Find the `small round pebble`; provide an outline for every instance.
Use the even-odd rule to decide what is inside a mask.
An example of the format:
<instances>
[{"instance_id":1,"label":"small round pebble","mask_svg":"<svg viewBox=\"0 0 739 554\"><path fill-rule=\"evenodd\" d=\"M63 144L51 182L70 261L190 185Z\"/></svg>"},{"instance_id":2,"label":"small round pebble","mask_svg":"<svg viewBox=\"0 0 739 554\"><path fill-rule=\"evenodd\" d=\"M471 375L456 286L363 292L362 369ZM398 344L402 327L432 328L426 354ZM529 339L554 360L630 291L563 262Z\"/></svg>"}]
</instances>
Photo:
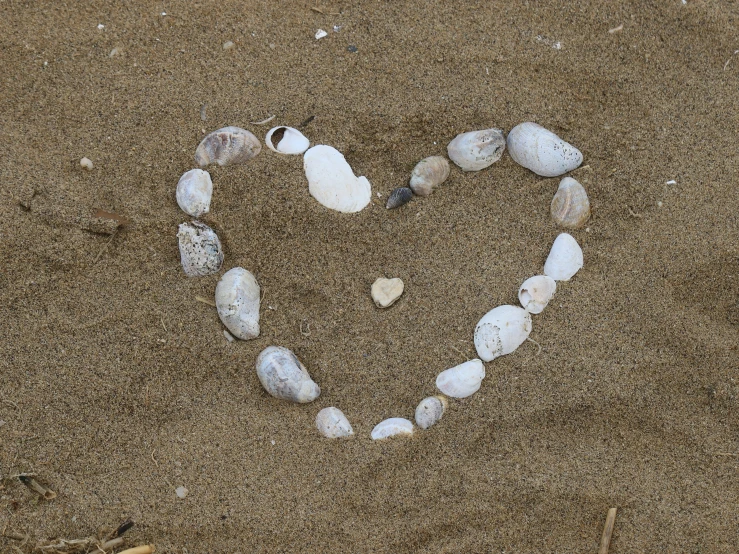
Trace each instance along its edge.
<instances>
[{"instance_id":1,"label":"small round pebble","mask_svg":"<svg viewBox=\"0 0 739 554\"><path fill-rule=\"evenodd\" d=\"M187 496L189 491L186 487L182 486L176 488L175 492L178 497L178 498L183 499Z\"/></svg>"},{"instance_id":2,"label":"small round pebble","mask_svg":"<svg viewBox=\"0 0 739 554\"><path fill-rule=\"evenodd\" d=\"M89 171L91 171L92 170L94 166L92 161L88 158L87 157L83 157L80 161L80 166L85 169Z\"/></svg>"}]
</instances>

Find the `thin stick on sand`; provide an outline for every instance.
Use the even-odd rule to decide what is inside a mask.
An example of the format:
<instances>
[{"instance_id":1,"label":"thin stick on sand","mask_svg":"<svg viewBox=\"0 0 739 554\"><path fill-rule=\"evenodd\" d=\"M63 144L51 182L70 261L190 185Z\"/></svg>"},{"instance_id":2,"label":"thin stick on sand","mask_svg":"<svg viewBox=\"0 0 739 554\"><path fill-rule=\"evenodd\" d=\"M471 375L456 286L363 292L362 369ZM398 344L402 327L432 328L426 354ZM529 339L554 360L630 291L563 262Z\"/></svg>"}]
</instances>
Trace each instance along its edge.
<instances>
[{"instance_id":1,"label":"thin stick on sand","mask_svg":"<svg viewBox=\"0 0 739 554\"><path fill-rule=\"evenodd\" d=\"M152 554L155 550L154 545L144 545L122 551L118 554Z\"/></svg>"},{"instance_id":2,"label":"thin stick on sand","mask_svg":"<svg viewBox=\"0 0 739 554\"><path fill-rule=\"evenodd\" d=\"M25 485L30 489L42 496L44 499L49 500L56 498L57 494L49 488L45 487L39 483L31 476L27 474L18 475L18 479Z\"/></svg>"},{"instance_id":3,"label":"thin stick on sand","mask_svg":"<svg viewBox=\"0 0 739 554\"><path fill-rule=\"evenodd\" d=\"M611 539L614 527L617 508L610 508L608 512L602 536L599 550L597 554L608 554Z\"/></svg>"}]
</instances>

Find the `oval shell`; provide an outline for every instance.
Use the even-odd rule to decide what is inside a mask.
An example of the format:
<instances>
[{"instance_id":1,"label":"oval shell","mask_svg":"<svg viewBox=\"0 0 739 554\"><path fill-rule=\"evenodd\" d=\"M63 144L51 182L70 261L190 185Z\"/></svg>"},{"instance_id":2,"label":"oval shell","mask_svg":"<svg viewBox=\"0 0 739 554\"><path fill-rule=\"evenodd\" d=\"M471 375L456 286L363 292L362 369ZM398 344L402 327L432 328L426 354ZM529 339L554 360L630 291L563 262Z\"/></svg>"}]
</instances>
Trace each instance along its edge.
<instances>
[{"instance_id":1,"label":"oval shell","mask_svg":"<svg viewBox=\"0 0 739 554\"><path fill-rule=\"evenodd\" d=\"M183 223L179 225L178 238L181 264L186 275L190 277L204 276L216 273L220 270L223 262L223 254L220 241L214 230L200 222L194 221L189 223Z\"/></svg>"},{"instance_id":2,"label":"oval shell","mask_svg":"<svg viewBox=\"0 0 739 554\"><path fill-rule=\"evenodd\" d=\"M371 433L371 438L374 440L379 440L399 435L411 435L413 432L413 424L409 420L401 418L390 418L381 422L374 427Z\"/></svg>"},{"instance_id":3,"label":"oval shell","mask_svg":"<svg viewBox=\"0 0 739 554\"><path fill-rule=\"evenodd\" d=\"M526 339L532 330L531 314L522 308L510 305L504 305L495 308L483 316L476 326L474 334L474 342L478 354L483 361L488 362L500 356L509 354L516 350Z\"/></svg>"},{"instance_id":4,"label":"oval shell","mask_svg":"<svg viewBox=\"0 0 739 554\"><path fill-rule=\"evenodd\" d=\"M258 337L260 332L259 321L260 299L260 288L253 274L240 267L229 269L221 278L216 287L215 294L215 301L219 317L231 334L243 340L248 340Z\"/></svg>"},{"instance_id":5,"label":"oval shell","mask_svg":"<svg viewBox=\"0 0 739 554\"><path fill-rule=\"evenodd\" d=\"M576 148L545 128L533 122L526 122L518 125L512 129L508 135L507 142L508 150L511 157L515 162L541 176L550 177L559 176L580 166L583 158L581 152Z\"/></svg>"},{"instance_id":6,"label":"oval shell","mask_svg":"<svg viewBox=\"0 0 739 554\"><path fill-rule=\"evenodd\" d=\"M306 369L291 350L283 347L271 346L263 350L259 355L256 362L256 368L259 379L266 391L271 395L277 398L298 403L307 403L316 399L320 394L320 388L311 378Z\"/></svg>"},{"instance_id":7,"label":"oval shell","mask_svg":"<svg viewBox=\"0 0 739 554\"><path fill-rule=\"evenodd\" d=\"M561 181L551 203L550 211L555 222L562 227L574 229L583 226L590 216L590 206L587 194L583 186L577 181L570 177L565 177Z\"/></svg>"},{"instance_id":8,"label":"oval shell","mask_svg":"<svg viewBox=\"0 0 739 554\"><path fill-rule=\"evenodd\" d=\"M328 407L321 410L316 417L316 426L321 435L327 438L339 438L353 436L354 432L348 420L340 409L333 407Z\"/></svg>"},{"instance_id":9,"label":"oval shell","mask_svg":"<svg viewBox=\"0 0 739 554\"><path fill-rule=\"evenodd\" d=\"M521 286L518 293L518 297L521 304L526 311L532 314L537 314L541 313L553 296L556 290L556 281L547 275L537 275L526 280Z\"/></svg>"},{"instance_id":10,"label":"oval shell","mask_svg":"<svg viewBox=\"0 0 739 554\"><path fill-rule=\"evenodd\" d=\"M317 201L326 207L345 213L352 213L360 211L370 203L371 197L371 185L365 177L356 177L344 157L338 150L326 145L318 145L309 149L304 156L304 168L309 185L309 192Z\"/></svg>"},{"instance_id":11,"label":"oval shell","mask_svg":"<svg viewBox=\"0 0 739 554\"><path fill-rule=\"evenodd\" d=\"M446 397L441 396L432 396L424 399L420 402L415 412L415 420L417 425L424 430L429 428L439 421L442 417L447 405Z\"/></svg>"},{"instance_id":12,"label":"oval shell","mask_svg":"<svg viewBox=\"0 0 739 554\"><path fill-rule=\"evenodd\" d=\"M289 155L302 154L310 147L310 141L299 131L291 127L281 126L271 128L266 135L265 142L268 148L274 152ZM277 133L276 139L278 144L273 145L273 135Z\"/></svg>"},{"instance_id":13,"label":"oval shell","mask_svg":"<svg viewBox=\"0 0 739 554\"><path fill-rule=\"evenodd\" d=\"M434 188L442 184L448 177L450 173L450 167L448 161L443 156L430 156L422 160L416 165L412 171L410 179L410 187L414 194L425 197L430 195Z\"/></svg>"},{"instance_id":14,"label":"oval shell","mask_svg":"<svg viewBox=\"0 0 739 554\"><path fill-rule=\"evenodd\" d=\"M215 163L222 166L246 163L261 152L261 143L251 132L234 126L229 126L215 131L207 135L197 147L195 155L196 163L202 167Z\"/></svg>"},{"instance_id":15,"label":"oval shell","mask_svg":"<svg viewBox=\"0 0 739 554\"><path fill-rule=\"evenodd\" d=\"M558 281L569 281L583 266L584 261L582 249L574 238L570 235L566 233L561 233L555 240L553 244L544 266L544 274Z\"/></svg>"},{"instance_id":16,"label":"oval shell","mask_svg":"<svg viewBox=\"0 0 739 554\"><path fill-rule=\"evenodd\" d=\"M407 187L400 187L392 190L389 196L386 206L387 209L393 209L401 206L409 202L413 197L413 193L411 189Z\"/></svg>"},{"instance_id":17,"label":"oval shell","mask_svg":"<svg viewBox=\"0 0 739 554\"><path fill-rule=\"evenodd\" d=\"M476 171L486 168L501 158L506 146L506 141L502 129L489 129L458 134L449 144L447 150L449 158L464 171Z\"/></svg>"},{"instance_id":18,"label":"oval shell","mask_svg":"<svg viewBox=\"0 0 739 554\"><path fill-rule=\"evenodd\" d=\"M193 217L198 217L209 212L209 208L211 200L213 189L211 178L208 172L200 169L194 169L184 173L179 180L176 189L176 199L179 206L184 212Z\"/></svg>"},{"instance_id":19,"label":"oval shell","mask_svg":"<svg viewBox=\"0 0 739 554\"><path fill-rule=\"evenodd\" d=\"M441 392L450 397L457 398L465 398L473 394L479 390L482 381L486 375L484 365L480 359L476 359L465 362L442 372L437 376L436 385Z\"/></svg>"}]
</instances>

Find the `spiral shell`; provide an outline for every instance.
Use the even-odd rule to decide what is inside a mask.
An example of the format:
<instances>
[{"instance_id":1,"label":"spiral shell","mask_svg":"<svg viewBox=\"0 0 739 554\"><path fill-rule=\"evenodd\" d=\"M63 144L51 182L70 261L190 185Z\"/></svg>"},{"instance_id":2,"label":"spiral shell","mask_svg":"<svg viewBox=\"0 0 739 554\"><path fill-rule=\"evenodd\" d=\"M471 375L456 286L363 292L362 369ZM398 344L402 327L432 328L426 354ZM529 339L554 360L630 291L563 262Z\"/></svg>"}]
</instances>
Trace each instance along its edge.
<instances>
[{"instance_id":1,"label":"spiral shell","mask_svg":"<svg viewBox=\"0 0 739 554\"><path fill-rule=\"evenodd\" d=\"M327 438L339 438L351 436L354 432L348 420L340 409L333 407L328 407L321 410L316 417L316 426L321 435Z\"/></svg>"},{"instance_id":2,"label":"spiral shell","mask_svg":"<svg viewBox=\"0 0 739 554\"><path fill-rule=\"evenodd\" d=\"M234 126L229 126L210 133L202 140L195 152L195 159L199 166L203 167L215 162L220 166L246 163L261 152L261 143L251 132Z\"/></svg>"},{"instance_id":3,"label":"spiral shell","mask_svg":"<svg viewBox=\"0 0 739 554\"><path fill-rule=\"evenodd\" d=\"M220 241L214 230L206 225L197 221L183 223L179 225L178 237L181 260L181 264L186 275L192 277L210 275L219 271L223 262L223 254Z\"/></svg>"},{"instance_id":4,"label":"spiral shell","mask_svg":"<svg viewBox=\"0 0 739 554\"><path fill-rule=\"evenodd\" d=\"M427 429L439 421L442 417L447 405L447 401L445 397L439 395L425 398L419 404L415 412L415 420L417 425L422 429Z\"/></svg>"},{"instance_id":5,"label":"spiral shell","mask_svg":"<svg viewBox=\"0 0 739 554\"><path fill-rule=\"evenodd\" d=\"M212 181L208 172L200 169L193 169L183 174L179 180L176 189L176 199L179 206L184 212L193 217L198 217L209 212L209 208L211 200L213 189Z\"/></svg>"},{"instance_id":6,"label":"spiral shell","mask_svg":"<svg viewBox=\"0 0 739 554\"><path fill-rule=\"evenodd\" d=\"M473 394L479 390L482 381L486 375L484 365L480 359L476 359L465 362L442 372L437 376L436 385L441 392L450 397L457 398L465 398Z\"/></svg>"},{"instance_id":7,"label":"spiral shell","mask_svg":"<svg viewBox=\"0 0 739 554\"><path fill-rule=\"evenodd\" d=\"M507 145L510 156L515 162L541 176L550 177L559 176L580 166L583 158L582 153L576 148L560 138L556 134L533 122L524 122L513 128L508 135Z\"/></svg>"},{"instance_id":8,"label":"spiral shell","mask_svg":"<svg viewBox=\"0 0 739 554\"><path fill-rule=\"evenodd\" d=\"M488 362L500 356L512 353L526 340L532 329L531 315L522 308L509 305L504 305L495 308L483 316L476 326L474 334L474 342L478 355L483 361Z\"/></svg>"},{"instance_id":9,"label":"spiral shell","mask_svg":"<svg viewBox=\"0 0 739 554\"><path fill-rule=\"evenodd\" d=\"M266 391L271 395L277 398L298 403L307 403L316 399L320 394L320 388L311 378L306 369L293 352L284 347L270 346L263 350L258 357L256 363L256 368L259 379Z\"/></svg>"},{"instance_id":10,"label":"spiral shell","mask_svg":"<svg viewBox=\"0 0 739 554\"><path fill-rule=\"evenodd\" d=\"M393 209L401 206L409 202L413 197L413 193L411 189L407 187L400 187L392 190L389 196L386 206L387 209Z\"/></svg>"},{"instance_id":11,"label":"spiral shell","mask_svg":"<svg viewBox=\"0 0 739 554\"><path fill-rule=\"evenodd\" d=\"M556 282L551 277L544 275L537 275L524 281L519 290L518 297L521 304L526 311L532 314L537 314L541 313L553 296L556 290Z\"/></svg>"},{"instance_id":12,"label":"spiral shell","mask_svg":"<svg viewBox=\"0 0 739 554\"><path fill-rule=\"evenodd\" d=\"M414 194L425 197L430 195L434 188L442 184L448 177L450 173L450 167L448 161L443 156L430 156L422 160L416 165L412 171L410 179L410 187Z\"/></svg>"},{"instance_id":13,"label":"spiral shell","mask_svg":"<svg viewBox=\"0 0 739 554\"><path fill-rule=\"evenodd\" d=\"M561 180L557 191L552 200L550 209L552 217L557 224L563 227L573 229L581 227L588 219L590 215L590 206L587 194L583 186L577 181L570 177L566 177Z\"/></svg>"},{"instance_id":14,"label":"spiral shell","mask_svg":"<svg viewBox=\"0 0 739 554\"><path fill-rule=\"evenodd\" d=\"M555 240L553 244L544 266L544 274L552 278L557 281L569 281L583 266L584 261L582 249L574 238L570 235L566 233L561 233Z\"/></svg>"},{"instance_id":15,"label":"spiral shell","mask_svg":"<svg viewBox=\"0 0 739 554\"><path fill-rule=\"evenodd\" d=\"M240 267L229 269L221 278L216 287L215 296L217 310L219 317L228 330L235 336L243 340L249 340L258 337L260 332L259 321L260 299L260 288L253 274Z\"/></svg>"},{"instance_id":16,"label":"spiral shell","mask_svg":"<svg viewBox=\"0 0 739 554\"><path fill-rule=\"evenodd\" d=\"M476 171L486 168L500 159L506 147L506 141L502 129L489 129L464 133L458 135L448 144L447 151L450 159L464 171Z\"/></svg>"},{"instance_id":17,"label":"spiral shell","mask_svg":"<svg viewBox=\"0 0 739 554\"><path fill-rule=\"evenodd\" d=\"M409 420L401 418L390 418L381 422L374 427L371 433L371 438L374 440L379 440L398 435L411 435L413 432L413 424Z\"/></svg>"}]
</instances>

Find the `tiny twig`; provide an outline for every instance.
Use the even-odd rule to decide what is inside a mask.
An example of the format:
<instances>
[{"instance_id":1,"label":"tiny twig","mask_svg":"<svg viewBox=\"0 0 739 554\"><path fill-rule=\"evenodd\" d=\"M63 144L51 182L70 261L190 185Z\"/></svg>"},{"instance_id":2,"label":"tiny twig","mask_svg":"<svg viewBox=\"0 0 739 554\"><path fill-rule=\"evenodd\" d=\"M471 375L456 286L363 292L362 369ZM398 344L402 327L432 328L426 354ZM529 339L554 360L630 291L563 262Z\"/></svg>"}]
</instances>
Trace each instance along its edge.
<instances>
[{"instance_id":1,"label":"tiny twig","mask_svg":"<svg viewBox=\"0 0 739 554\"><path fill-rule=\"evenodd\" d=\"M611 539L614 527L617 508L610 508L608 512L602 536L599 550L597 554L608 554Z\"/></svg>"},{"instance_id":2,"label":"tiny twig","mask_svg":"<svg viewBox=\"0 0 739 554\"><path fill-rule=\"evenodd\" d=\"M724 72L727 68L729 64L735 55L739 53L739 50L735 50L732 55L725 63L723 67Z\"/></svg>"},{"instance_id":3,"label":"tiny twig","mask_svg":"<svg viewBox=\"0 0 739 554\"><path fill-rule=\"evenodd\" d=\"M723 452L717 452L713 455L719 456L738 457L739 457L739 453Z\"/></svg>"},{"instance_id":4,"label":"tiny twig","mask_svg":"<svg viewBox=\"0 0 739 554\"><path fill-rule=\"evenodd\" d=\"M534 344L538 347L537 356L541 353L542 349L541 345L536 341L532 339L529 337L527 337L526 340L533 343Z\"/></svg>"},{"instance_id":5,"label":"tiny twig","mask_svg":"<svg viewBox=\"0 0 739 554\"><path fill-rule=\"evenodd\" d=\"M17 410L19 409L18 405L16 403L9 400L5 398L0 399L5 403L13 407Z\"/></svg>"},{"instance_id":6,"label":"tiny twig","mask_svg":"<svg viewBox=\"0 0 739 554\"><path fill-rule=\"evenodd\" d=\"M642 218L642 215L637 213L632 210L630 206L627 205L626 207L627 207L629 214L633 217L638 218Z\"/></svg>"},{"instance_id":7,"label":"tiny twig","mask_svg":"<svg viewBox=\"0 0 739 554\"><path fill-rule=\"evenodd\" d=\"M271 121L276 117L276 115L272 115L267 118L263 120L256 122L250 122L250 124L257 125L263 125L270 122Z\"/></svg>"},{"instance_id":8,"label":"tiny twig","mask_svg":"<svg viewBox=\"0 0 739 554\"><path fill-rule=\"evenodd\" d=\"M195 296L195 300L199 302L207 304L214 307L216 306L215 302L201 296Z\"/></svg>"},{"instance_id":9,"label":"tiny twig","mask_svg":"<svg viewBox=\"0 0 739 554\"><path fill-rule=\"evenodd\" d=\"M114 232L111 234L110 238L106 243L102 249L100 251L96 257L93 263L93 265L97 263L104 253L105 253L109 246L116 236L118 232L118 228L116 228Z\"/></svg>"},{"instance_id":10,"label":"tiny twig","mask_svg":"<svg viewBox=\"0 0 739 554\"><path fill-rule=\"evenodd\" d=\"M144 545L122 551L117 554L152 554L155 550L154 545Z\"/></svg>"},{"instance_id":11,"label":"tiny twig","mask_svg":"<svg viewBox=\"0 0 739 554\"><path fill-rule=\"evenodd\" d=\"M156 467L158 467L158 463L154 456L155 449L151 453L151 458L153 462L154 462Z\"/></svg>"},{"instance_id":12,"label":"tiny twig","mask_svg":"<svg viewBox=\"0 0 739 554\"><path fill-rule=\"evenodd\" d=\"M19 533L11 532L3 532L2 536L10 539L20 541L24 541L27 539L27 535L23 535Z\"/></svg>"},{"instance_id":13,"label":"tiny twig","mask_svg":"<svg viewBox=\"0 0 739 554\"><path fill-rule=\"evenodd\" d=\"M49 488L45 487L28 474L22 474L18 475L18 479L25 485L30 489L37 493L45 499L50 500L56 498L57 494Z\"/></svg>"}]
</instances>

